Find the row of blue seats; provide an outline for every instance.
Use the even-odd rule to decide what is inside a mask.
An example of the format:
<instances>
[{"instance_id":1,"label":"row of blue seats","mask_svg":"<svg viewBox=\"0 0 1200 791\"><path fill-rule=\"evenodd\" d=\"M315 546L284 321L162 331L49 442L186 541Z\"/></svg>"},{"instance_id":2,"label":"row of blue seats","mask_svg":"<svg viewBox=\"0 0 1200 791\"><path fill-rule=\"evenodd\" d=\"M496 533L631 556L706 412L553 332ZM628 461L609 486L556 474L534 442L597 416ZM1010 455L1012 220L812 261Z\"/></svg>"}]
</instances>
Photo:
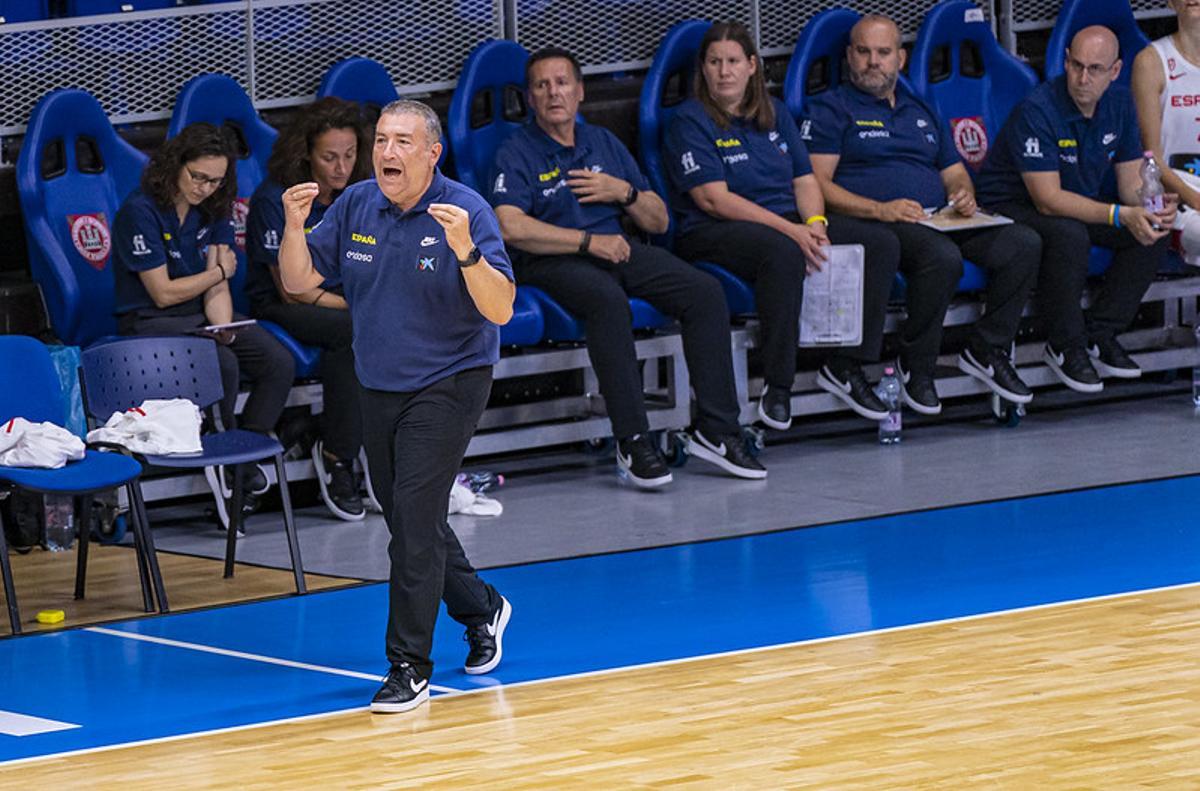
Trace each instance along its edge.
<instances>
[{"instance_id":1,"label":"row of blue seats","mask_svg":"<svg viewBox=\"0 0 1200 791\"><path fill-rule=\"evenodd\" d=\"M47 94L34 110L18 162L18 183L28 232L32 274L43 288L54 328L65 341L83 346L114 331L111 275L106 266L108 223L123 199L137 184L146 158L118 137L97 102L83 91L65 90ZM925 18L910 62L909 84L946 118L976 118L986 146L1013 107L1037 82L1036 74L999 46L978 8L966 0L944 0ZM489 41L478 46L465 62L449 110L448 132L458 179L481 191L497 146L529 116L523 97L526 50L512 41ZM246 143L247 154L238 164L238 193L241 209L262 179L276 132L259 117L246 93L229 77L209 74L194 78L180 92L169 127L169 137L195 121L234 125ZM658 191L667 194L658 152L662 134L689 85L696 47L709 23L689 20L672 27L659 48L641 92L638 145L645 170ZM801 33L784 81L784 102L799 117L809 96L838 85L848 31L859 15L846 9L830 9L816 16ZM582 324L540 290L520 287L516 315L501 335L504 344L526 346L545 340L572 341L583 339ZM364 58L352 58L332 66L316 93L380 106L398 97L395 84L382 65ZM1114 0L1066 0L1054 36L1063 41L1085 24L1108 24L1120 33L1126 59L1144 42L1127 4ZM718 266L703 265L723 282L733 314L754 313L753 289ZM669 321L646 302L630 300L635 328L664 327ZM313 374L318 354L272 328L296 356L300 375ZM969 266L959 289L973 292L984 285L980 271ZM244 265L234 282L235 305L244 312ZM971 70L964 69L962 53L968 46L976 52ZM930 65L938 58L947 65L934 72ZM1107 264L1097 257L1097 272Z\"/></svg>"},{"instance_id":2,"label":"row of blue seats","mask_svg":"<svg viewBox=\"0 0 1200 791\"><path fill-rule=\"evenodd\" d=\"M167 9L180 6L209 4L228 0L62 0L58 2L51 0L0 0L0 23L10 24L40 21L58 18L87 16Z\"/></svg>"}]
</instances>

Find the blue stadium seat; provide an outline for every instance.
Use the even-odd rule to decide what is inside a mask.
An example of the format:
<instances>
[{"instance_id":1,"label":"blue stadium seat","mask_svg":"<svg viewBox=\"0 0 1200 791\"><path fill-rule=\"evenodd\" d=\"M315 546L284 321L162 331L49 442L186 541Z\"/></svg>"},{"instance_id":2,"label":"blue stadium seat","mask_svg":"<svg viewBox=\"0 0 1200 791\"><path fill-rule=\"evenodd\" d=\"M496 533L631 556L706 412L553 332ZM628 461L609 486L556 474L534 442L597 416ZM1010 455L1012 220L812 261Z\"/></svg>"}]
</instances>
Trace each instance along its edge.
<instances>
[{"instance_id":1,"label":"blue stadium seat","mask_svg":"<svg viewBox=\"0 0 1200 791\"><path fill-rule=\"evenodd\" d=\"M665 200L669 200L670 193L661 154L662 142L679 105L692 94L692 84L699 45L711 23L699 20L686 20L675 25L666 33L659 45L642 86L639 106L638 145L642 166L654 190ZM714 276L722 286L731 314L746 315L756 313L753 286L722 267L708 262L697 262L696 266ZM670 242L672 234L668 231L666 242Z\"/></svg>"},{"instance_id":2,"label":"blue stadium seat","mask_svg":"<svg viewBox=\"0 0 1200 791\"><path fill-rule=\"evenodd\" d=\"M922 23L909 63L909 79L914 90L930 103L948 125L958 151L973 177L981 166L989 148L1013 108L1038 84L1034 71L1002 48L980 9L970 0L945 0L933 8ZM981 290L985 285L984 274L968 261L958 291Z\"/></svg>"},{"instance_id":3,"label":"blue stadium seat","mask_svg":"<svg viewBox=\"0 0 1200 791\"><path fill-rule=\"evenodd\" d=\"M842 83L844 54L850 30L860 17L857 12L844 8L830 8L817 14L803 27L786 70L782 99L794 118L800 119L805 115L807 99L811 96L835 88Z\"/></svg>"},{"instance_id":4,"label":"blue stadium seat","mask_svg":"<svg viewBox=\"0 0 1200 791\"><path fill-rule=\"evenodd\" d=\"M381 108L391 102L400 98L391 77L384 66L376 61L361 57L354 57L339 61L329 68L322 78L321 82L316 94L317 98L333 96L347 100Z\"/></svg>"},{"instance_id":5,"label":"blue stadium seat","mask_svg":"<svg viewBox=\"0 0 1200 791\"><path fill-rule=\"evenodd\" d=\"M545 330L544 318L538 301L527 287L518 286L513 307L513 315L508 323L500 327L500 343L504 346L534 346L543 339Z\"/></svg>"},{"instance_id":6,"label":"blue stadium seat","mask_svg":"<svg viewBox=\"0 0 1200 791\"><path fill-rule=\"evenodd\" d=\"M65 7L66 16L86 16L173 8L185 4L176 0L67 0Z\"/></svg>"},{"instance_id":7,"label":"blue stadium seat","mask_svg":"<svg viewBox=\"0 0 1200 791\"><path fill-rule=\"evenodd\" d=\"M245 223L250 195L266 177L266 167L277 132L259 117L249 97L235 80L223 74L204 74L193 78L184 85L177 97L167 133L168 138L173 137L190 124L204 122L220 127L227 126L235 130L243 147L236 165L238 186L234 214L237 243L238 271L230 282L235 308L242 313L248 312L248 302L243 291L246 272L245 247Z\"/></svg>"},{"instance_id":8,"label":"blue stadium seat","mask_svg":"<svg viewBox=\"0 0 1200 791\"><path fill-rule=\"evenodd\" d=\"M235 252L238 262L237 272L230 281L231 293L235 309L244 314L249 314L249 303L244 291L247 266L245 251L245 231L249 200L256 188L267 177L267 164L277 132L260 118L249 97L235 80L223 74L204 74L189 80L179 92L168 128L168 137L173 137L190 124L201 122L234 128L243 149L236 165L238 188L233 212L235 228ZM309 378L315 375L320 353L318 348L304 345L292 338L280 327L272 322L260 321L261 325L275 336L291 351L296 362L296 375L301 378Z\"/></svg>"},{"instance_id":9,"label":"blue stadium seat","mask_svg":"<svg viewBox=\"0 0 1200 791\"><path fill-rule=\"evenodd\" d=\"M458 180L481 193L486 191L486 180L497 150L509 134L523 125L530 117L526 101L524 68L529 54L522 46L511 41L489 40L475 47L465 62L451 100L448 117L448 133L457 168ZM541 290L519 286L517 291L526 291L540 309L544 319L545 339L553 341L581 341L584 335L582 323ZM635 329L652 329L669 325L671 320L642 300L630 299Z\"/></svg>"},{"instance_id":10,"label":"blue stadium seat","mask_svg":"<svg viewBox=\"0 0 1200 791\"><path fill-rule=\"evenodd\" d=\"M497 150L510 133L524 124L530 116L525 99L525 83L524 68L529 54L519 43L503 40L490 40L475 46L466 60L453 93L448 113L448 134L456 163L458 180L475 190L484 194L486 180Z\"/></svg>"},{"instance_id":11,"label":"blue stadium seat","mask_svg":"<svg viewBox=\"0 0 1200 791\"><path fill-rule=\"evenodd\" d=\"M147 158L117 135L100 104L88 93L77 90L58 90L44 96L33 110L17 162L17 183L22 207L32 275L44 293L53 329L68 344L84 346L103 336L115 334L111 226L121 202L138 186Z\"/></svg>"},{"instance_id":12,"label":"blue stadium seat","mask_svg":"<svg viewBox=\"0 0 1200 791\"><path fill-rule=\"evenodd\" d=\"M4 24L14 24L24 22L39 21L51 18L47 0L0 0L0 21Z\"/></svg>"},{"instance_id":13,"label":"blue stadium seat","mask_svg":"<svg viewBox=\"0 0 1200 791\"><path fill-rule=\"evenodd\" d=\"M1134 57L1151 42L1137 25L1129 0L1064 0L1047 44L1044 72L1048 81L1064 73L1065 51L1074 35L1080 30L1091 25L1103 25L1114 31L1119 39L1120 57L1124 65L1115 83L1126 86L1130 84Z\"/></svg>"},{"instance_id":14,"label":"blue stadium seat","mask_svg":"<svg viewBox=\"0 0 1200 791\"><path fill-rule=\"evenodd\" d=\"M384 66L376 61L361 57L353 57L336 62L323 76L316 95L318 99L331 96L358 103L369 108L376 114L382 107L401 98L396 89L391 77ZM450 147L443 134L442 142L443 150L438 162L439 169L451 176L451 164Z\"/></svg>"}]
</instances>

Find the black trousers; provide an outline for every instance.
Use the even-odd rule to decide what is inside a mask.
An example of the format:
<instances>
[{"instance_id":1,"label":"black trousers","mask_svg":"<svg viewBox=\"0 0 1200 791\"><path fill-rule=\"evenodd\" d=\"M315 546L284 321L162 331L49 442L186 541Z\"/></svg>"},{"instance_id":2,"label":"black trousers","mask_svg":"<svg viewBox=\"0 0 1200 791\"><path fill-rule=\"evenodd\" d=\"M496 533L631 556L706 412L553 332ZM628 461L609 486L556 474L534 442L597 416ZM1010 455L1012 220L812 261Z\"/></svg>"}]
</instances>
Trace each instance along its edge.
<instances>
[{"instance_id":1,"label":"black trousers","mask_svg":"<svg viewBox=\"0 0 1200 791\"><path fill-rule=\"evenodd\" d=\"M282 412L294 379L294 361L290 353L267 331L255 325L237 329L235 340L229 346L217 345L224 395L219 407L222 424L228 428L237 427L265 434L273 429ZM124 335L164 335L185 333L210 323L203 314L177 315L149 315L135 311L118 317L118 331ZM239 422L235 424L234 411L239 388L242 381L249 383L249 394ZM235 320L244 319L242 315L234 315Z\"/></svg>"},{"instance_id":2,"label":"black trousers","mask_svg":"<svg viewBox=\"0 0 1200 791\"><path fill-rule=\"evenodd\" d=\"M255 317L275 322L300 342L321 348L321 375L324 407L321 424L321 435L325 450L339 458L348 460L356 458L362 443L362 425L358 383L352 346L352 322L349 311L304 304L287 304L279 302L256 306Z\"/></svg>"},{"instance_id":3,"label":"black trousers","mask_svg":"<svg viewBox=\"0 0 1200 791\"><path fill-rule=\"evenodd\" d=\"M585 255L521 256L516 263L517 282L538 287L584 321L588 353L606 403L615 436L620 440L649 430L635 351L628 297L640 297L680 322L685 357L696 402L696 428L713 435L737 433L739 411L733 373L728 306L718 281L662 249L630 239L631 254L628 262L617 265Z\"/></svg>"},{"instance_id":4,"label":"black trousers","mask_svg":"<svg viewBox=\"0 0 1200 791\"><path fill-rule=\"evenodd\" d=\"M915 223L885 223L831 214L829 236L835 244L868 243L863 350L872 350L878 356L891 281L897 268L906 279L906 318L901 333L901 355L908 369L931 373L941 346L944 317L962 274L964 257L987 273L986 310L973 330L990 345L1005 347L1011 343L1017 331L1022 312L1036 278L1041 249L1039 237L1031 228L1019 224L946 234ZM878 265L870 254L870 249L895 251L898 267L889 269L886 259Z\"/></svg>"},{"instance_id":5,"label":"black trousers","mask_svg":"<svg viewBox=\"0 0 1200 791\"><path fill-rule=\"evenodd\" d=\"M392 666L408 661L426 677L432 674L432 638L440 600L445 600L450 617L465 625L484 624L500 604L498 593L478 577L447 520L449 493L466 449L491 390L491 368L467 369L414 392L387 392L361 387L361 410L364 420L364 439L373 485L390 531L389 611L386 634L386 655Z\"/></svg>"},{"instance_id":6,"label":"black trousers","mask_svg":"<svg viewBox=\"0 0 1200 791\"><path fill-rule=\"evenodd\" d=\"M1113 336L1126 330L1135 317L1142 298L1164 260L1169 237L1145 247L1125 228L1119 229L1103 225L1088 225L1075 219L1042 215L1031 205L1013 202L994 207L997 211L1033 229L1042 239L1042 257L1037 283L1037 310L1050 344L1057 350L1085 345L1090 342ZM1112 248L1114 252L1113 262L1104 275L1102 289L1086 313L1081 308L1081 297L1086 284L1089 253L1092 244Z\"/></svg>"}]
</instances>

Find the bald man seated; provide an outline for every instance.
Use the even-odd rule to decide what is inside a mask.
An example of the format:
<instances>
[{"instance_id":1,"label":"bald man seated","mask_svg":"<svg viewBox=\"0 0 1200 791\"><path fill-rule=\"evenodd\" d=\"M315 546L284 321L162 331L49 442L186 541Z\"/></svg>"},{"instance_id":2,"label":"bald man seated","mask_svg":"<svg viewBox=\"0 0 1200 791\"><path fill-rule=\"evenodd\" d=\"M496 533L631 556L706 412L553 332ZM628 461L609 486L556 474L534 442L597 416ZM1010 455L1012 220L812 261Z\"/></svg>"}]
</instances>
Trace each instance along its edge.
<instances>
[{"instance_id":1,"label":"bald man seated","mask_svg":"<svg viewBox=\"0 0 1200 791\"><path fill-rule=\"evenodd\" d=\"M1138 196L1142 150L1134 103L1129 90L1112 84L1122 69L1117 38L1107 27L1091 26L1077 32L1065 54L1065 74L1036 88L1010 115L985 163L976 187L979 204L1033 228L1042 238L1042 256L1036 289L1037 309L1047 336L1043 359L1065 385L1080 392L1102 391L1104 377L1137 378L1142 371L1116 338L1128 328L1165 255L1169 231L1176 214L1177 195L1169 194L1158 212L1143 208ZM1092 244L1111 248L1115 252L1101 289L1085 313L1080 304ZM1117 195L1104 194L1115 177Z\"/></svg>"}]
</instances>

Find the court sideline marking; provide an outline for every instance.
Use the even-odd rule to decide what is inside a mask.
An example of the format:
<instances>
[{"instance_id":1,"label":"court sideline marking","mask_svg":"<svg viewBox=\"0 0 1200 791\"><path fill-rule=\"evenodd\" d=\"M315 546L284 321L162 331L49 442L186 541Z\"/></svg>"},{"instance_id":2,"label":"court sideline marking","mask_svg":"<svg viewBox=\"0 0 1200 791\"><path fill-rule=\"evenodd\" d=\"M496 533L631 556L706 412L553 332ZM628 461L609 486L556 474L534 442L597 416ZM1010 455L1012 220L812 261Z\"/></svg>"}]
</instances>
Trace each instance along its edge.
<instances>
[{"instance_id":1,"label":"court sideline marking","mask_svg":"<svg viewBox=\"0 0 1200 791\"><path fill-rule=\"evenodd\" d=\"M872 637L991 618L1107 601L1136 596L1170 592L1200 587L1200 581L1189 582L979 613L968 615L776 644L583 672L510 683L499 682L474 689L450 691L437 698L450 698L560 681L604 676L619 673L758 653L810 645L816 645L866 637ZM22 758L0 763L0 771L27 763L164 743L300 722L366 711L370 706L364 705L345 709L209 730ZM251 654L99 627L91 627L86 630L119 637L169 645L276 664L358 678L378 680L379 676L335 668L330 668Z\"/></svg>"},{"instance_id":2,"label":"court sideline marking","mask_svg":"<svg viewBox=\"0 0 1200 791\"><path fill-rule=\"evenodd\" d=\"M263 655L244 652L198 643L189 642L102 627L86 627L84 631L132 640L153 643L172 647L292 668L378 682L382 682L382 675L306 663ZM459 693L464 690L431 684L429 689L445 693Z\"/></svg>"}]
</instances>

